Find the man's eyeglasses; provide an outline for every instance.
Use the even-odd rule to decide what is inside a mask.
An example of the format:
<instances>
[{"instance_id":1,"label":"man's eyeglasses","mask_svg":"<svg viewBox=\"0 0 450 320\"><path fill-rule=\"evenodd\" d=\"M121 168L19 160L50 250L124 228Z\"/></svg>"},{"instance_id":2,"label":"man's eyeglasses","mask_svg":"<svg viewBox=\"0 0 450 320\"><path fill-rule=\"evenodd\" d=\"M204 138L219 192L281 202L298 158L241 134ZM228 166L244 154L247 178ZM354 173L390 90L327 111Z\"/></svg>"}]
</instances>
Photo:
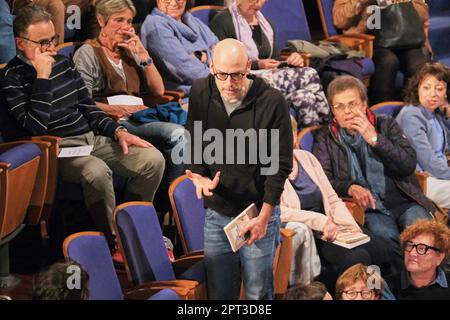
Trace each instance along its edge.
<instances>
[{"instance_id":1,"label":"man's eyeglasses","mask_svg":"<svg viewBox=\"0 0 450 320\"><path fill-rule=\"evenodd\" d=\"M369 299L373 297L374 291L369 289L367 290L363 290L359 291L353 290L342 291L343 294L349 299L353 300L357 298L358 294L360 294L363 299Z\"/></svg>"},{"instance_id":2,"label":"man's eyeglasses","mask_svg":"<svg viewBox=\"0 0 450 320\"><path fill-rule=\"evenodd\" d=\"M50 39L45 39L38 41L32 40L28 38L22 37L17 37L34 43L35 43L40 45L43 50L47 49L52 43L54 46L58 45L59 41L59 37L57 34Z\"/></svg>"},{"instance_id":3,"label":"man's eyeglasses","mask_svg":"<svg viewBox=\"0 0 450 320\"><path fill-rule=\"evenodd\" d=\"M411 242L407 242L404 246L404 250L408 252L410 252L415 248L417 253L420 255L425 255L430 249L434 251L438 252L442 251L438 248L434 247L424 244L420 243L416 244Z\"/></svg>"},{"instance_id":4,"label":"man's eyeglasses","mask_svg":"<svg viewBox=\"0 0 450 320\"><path fill-rule=\"evenodd\" d=\"M344 104L340 103L332 106L334 110L339 111L344 111L347 106L351 111L352 111L360 107L362 103L361 101L352 101L347 104Z\"/></svg>"},{"instance_id":5,"label":"man's eyeglasses","mask_svg":"<svg viewBox=\"0 0 450 320\"><path fill-rule=\"evenodd\" d=\"M218 79L222 81L226 81L228 78L230 76L232 80L237 81L243 79L243 77L247 74L243 73L224 73L220 72L222 73L214 73L214 76Z\"/></svg>"}]
</instances>

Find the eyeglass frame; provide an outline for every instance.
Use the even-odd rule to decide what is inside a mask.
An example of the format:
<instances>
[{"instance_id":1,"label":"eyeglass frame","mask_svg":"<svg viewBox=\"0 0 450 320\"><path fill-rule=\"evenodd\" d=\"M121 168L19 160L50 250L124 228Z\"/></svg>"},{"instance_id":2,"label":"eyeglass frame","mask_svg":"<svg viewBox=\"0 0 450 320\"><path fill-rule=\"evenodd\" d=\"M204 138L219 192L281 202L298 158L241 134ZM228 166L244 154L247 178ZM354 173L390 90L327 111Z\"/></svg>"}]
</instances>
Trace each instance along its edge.
<instances>
[{"instance_id":1,"label":"eyeglass frame","mask_svg":"<svg viewBox=\"0 0 450 320\"><path fill-rule=\"evenodd\" d=\"M406 242L403 246L404 251L411 252L412 252L413 249L415 249L417 254L420 255L426 255L430 249L436 252L441 252L441 249L421 243ZM425 251L422 253L420 253L418 249L419 247L420 246L425 246ZM410 247L410 250L407 249L407 247ZM421 249L420 251L422 251Z\"/></svg>"},{"instance_id":2,"label":"eyeglass frame","mask_svg":"<svg viewBox=\"0 0 450 320\"><path fill-rule=\"evenodd\" d=\"M364 299L366 299L370 298L376 293L374 289L370 289L366 290L359 290L361 291L353 290L347 290L339 292L342 294L345 294L350 300L354 300L357 298L358 294ZM355 293L355 296L353 298L349 296L349 292L351 292ZM369 296L365 296L363 295L367 293L371 294Z\"/></svg>"},{"instance_id":3,"label":"eyeglass frame","mask_svg":"<svg viewBox=\"0 0 450 320\"><path fill-rule=\"evenodd\" d=\"M22 39L23 39L39 45L40 45L41 49L45 50L46 49L52 44L56 47L58 44L59 40L59 36L60 35L56 34L50 39L45 39L38 41L33 40L25 37L19 36L16 37ZM43 43L41 42L46 42L45 41L49 43Z\"/></svg>"},{"instance_id":4,"label":"eyeglass frame","mask_svg":"<svg viewBox=\"0 0 450 320\"><path fill-rule=\"evenodd\" d=\"M361 106L363 103L362 101L358 102L354 101L349 102L351 103L345 104L341 103L334 105L332 105L332 108L337 111L343 111L347 108L352 111L353 110L354 110ZM338 106L340 107L337 107Z\"/></svg>"},{"instance_id":5,"label":"eyeglass frame","mask_svg":"<svg viewBox=\"0 0 450 320\"><path fill-rule=\"evenodd\" d=\"M166 5L171 5L169 4L173 1L171 0L160 0L162 3ZM179 5L187 2L187 0L175 0L176 4Z\"/></svg>"},{"instance_id":6,"label":"eyeglass frame","mask_svg":"<svg viewBox=\"0 0 450 320\"><path fill-rule=\"evenodd\" d=\"M237 81L241 80L245 77L247 73L243 73L239 72L234 73L216 72L214 65L212 65L212 70L213 68L214 74L213 72L214 77L221 81L226 81L230 76L233 81ZM220 78L219 75L225 75L227 76L223 79ZM233 78L233 76L240 76L237 78Z\"/></svg>"}]
</instances>

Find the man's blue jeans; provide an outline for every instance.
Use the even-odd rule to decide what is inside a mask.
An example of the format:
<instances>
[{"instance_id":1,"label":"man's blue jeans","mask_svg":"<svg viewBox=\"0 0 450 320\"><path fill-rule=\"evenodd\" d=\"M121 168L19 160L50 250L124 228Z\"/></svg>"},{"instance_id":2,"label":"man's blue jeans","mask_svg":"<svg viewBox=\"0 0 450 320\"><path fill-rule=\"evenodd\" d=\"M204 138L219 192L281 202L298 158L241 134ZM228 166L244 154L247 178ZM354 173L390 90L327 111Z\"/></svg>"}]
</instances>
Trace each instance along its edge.
<instances>
[{"instance_id":1,"label":"man's blue jeans","mask_svg":"<svg viewBox=\"0 0 450 320\"><path fill-rule=\"evenodd\" d=\"M391 249L393 265L394 269L391 271L394 273L400 272L403 267L403 249L401 248L399 240L401 231L408 226L415 223L418 219L424 219L428 220L432 218L431 214L427 212L427 210L418 205L413 205L397 218L393 216L377 212L366 212L365 217L365 227L375 234L385 239Z\"/></svg>"},{"instance_id":2,"label":"man's blue jeans","mask_svg":"<svg viewBox=\"0 0 450 320\"><path fill-rule=\"evenodd\" d=\"M241 278L244 284L246 299L252 300L273 299L273 266L275 254L279 242L280 232L280 210L278 206L273 209L272 217L269 220L265 237L250 246L244 245L238 252L233 253L226 235L223 229L233 218L219 213L213 210L208 208L206 214L206 219L204 231L204 243L205 263L207 275L208 299L215 299L234 300L239 299Z\"/></svg>"},{"instance_id":3,"label":"man's blue jeans","mask_svg":"<svg viewBox=\"0 0 450 320\"><path fill-rule=\"evenodd\" d=\"M119 123L128 129L128 131L153 144L163 155L166 161L166 166L163 183L167 184L166 188L178 177L184 174L185 169L184 164L177 165L172 162L171 157L171 151L178 143L184 143L184 127L175 123L163 122L142 123L130 120L121 122Z\"/></svg>"}]
</instances>

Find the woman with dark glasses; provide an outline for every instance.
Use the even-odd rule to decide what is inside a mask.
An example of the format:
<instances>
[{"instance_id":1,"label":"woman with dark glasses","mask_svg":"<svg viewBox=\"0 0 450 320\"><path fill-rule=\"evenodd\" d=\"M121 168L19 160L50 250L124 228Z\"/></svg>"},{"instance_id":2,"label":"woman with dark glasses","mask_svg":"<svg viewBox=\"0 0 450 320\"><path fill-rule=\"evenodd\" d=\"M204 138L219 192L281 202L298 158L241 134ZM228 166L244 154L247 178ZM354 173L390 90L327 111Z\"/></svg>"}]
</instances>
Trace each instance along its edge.
<instances>
[{"instance_id":1,"label":"woman with dark glasses","mask_svg":"<svg viewBox=\"0 0 450 320\"><path fill-rule=\"evenodd\" d=\"M405 268L400 274L386 278L390 289L394 295L399 300L450 300L450 273L443 270L442 266L450 252L450 229L445 225L434 220L419 220L404 230L400 237L404 252L404 264Z\"/></svg>"}]
</instances>

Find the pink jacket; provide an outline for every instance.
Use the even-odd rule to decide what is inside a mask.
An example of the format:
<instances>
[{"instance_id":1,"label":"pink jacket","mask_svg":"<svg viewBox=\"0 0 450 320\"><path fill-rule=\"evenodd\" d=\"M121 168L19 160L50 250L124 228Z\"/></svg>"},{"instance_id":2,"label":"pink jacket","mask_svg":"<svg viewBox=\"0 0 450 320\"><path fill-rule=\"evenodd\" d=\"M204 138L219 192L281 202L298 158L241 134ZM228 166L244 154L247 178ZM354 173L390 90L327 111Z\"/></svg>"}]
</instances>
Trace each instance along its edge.
<instances>
[{"instance_id":1,"label":"pink jacket","mask_svg":"<svg viewBox=\"0 0 450 320\"><path fill-rule=\"evenodd\" d=\"M339 226L355 226L360 229L358 225L342 200L337 196L319 162L314 155L306 151L296 149L293 153L294 158L300 163L313 181L319 188L323 197L323 203L326 215L319 213L310 211L302 210L300 200L295 190L288 179L286 180L283 193L282 193L280 202L281 214L281 219L284 223L292 221L304 223L313 230L322 231L329 216L335 224Z\"/></svg>"}]
</instances>

